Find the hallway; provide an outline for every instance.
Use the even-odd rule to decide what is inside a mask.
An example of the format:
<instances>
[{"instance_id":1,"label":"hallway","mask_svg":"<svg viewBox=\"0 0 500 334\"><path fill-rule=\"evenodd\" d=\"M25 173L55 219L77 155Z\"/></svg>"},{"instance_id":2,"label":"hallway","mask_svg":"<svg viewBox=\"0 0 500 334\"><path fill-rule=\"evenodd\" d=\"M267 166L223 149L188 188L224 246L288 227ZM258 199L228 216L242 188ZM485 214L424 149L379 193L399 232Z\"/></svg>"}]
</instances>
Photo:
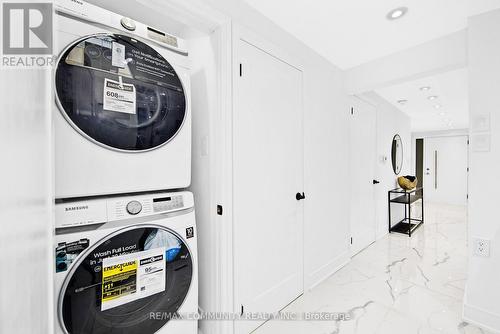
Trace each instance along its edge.
<instances>
[{"instance_id":1,"label":"hallway","mask_svg":"<svg viewBox=\"0 0 500 334\"><path fill-rule=\"evenodd\" d=\"M298 313L309 312L344 313L351 319L347 321L270 321L255 332L259 334L276 333L303 333L332 334L336 333L383 334L424 334L487 333L472 325L462 322L461 317L463 296L466 279L467 257L466 239L467 231L465 207L426 203L425 224L410 238L403 235L391 234L379 240L354 257L351 262L321 284L291 304L285 311Z\"/></svg>"}]
</instances>

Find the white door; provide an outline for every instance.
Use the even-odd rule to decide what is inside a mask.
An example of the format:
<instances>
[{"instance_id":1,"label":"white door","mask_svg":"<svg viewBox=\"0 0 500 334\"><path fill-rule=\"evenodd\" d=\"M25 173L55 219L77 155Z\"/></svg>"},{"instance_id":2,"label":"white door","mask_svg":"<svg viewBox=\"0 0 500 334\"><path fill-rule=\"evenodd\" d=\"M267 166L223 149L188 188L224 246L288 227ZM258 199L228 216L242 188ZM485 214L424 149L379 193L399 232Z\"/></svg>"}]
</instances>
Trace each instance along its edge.
<instances>
[{"instance_id":1,"label":"white door","mask_svg":"<svg viewBox=\"0 0 500 334\"><path fill-rule=\"evenodd\" d=\"M468 136L455 136L451 137L437 137L424 139L424 195L426 200L432 202L460 205L466 205L467 201L467 185L468 151Z\"/></svg>"},{"instance_id":2,"label":"white door","mask_svg":"<svg viewBox=\"0 0 500 334\"><path fill-rule=\"evenodd\" d=\"M241 75L235 76L235 106L233 120L233 146L234 256L235 309L239 312L277 312L303 293L303 200L296 200L296 193L303 193L303 140L302 117L302 72L287 63L240 39L238 47L238 59L241 64ZM249 333L263 323L258 321L239 321L235 323L235 333Z\"/></svg>"},{"instance_id":3,"label":"white door","mask_svg":"<svg viewBox=\"0 0 500 334\"><path fill-rule=\"evenodd\" d=\"M354 255L365 248L376 240L375 197L375 186L373 182L375 179L376 143L376 109L372 106L358 99L354 98L352 100L350 139L351 147L350 159L351 173L351 247L351 254Z\"/></svg>"}]
</instances>

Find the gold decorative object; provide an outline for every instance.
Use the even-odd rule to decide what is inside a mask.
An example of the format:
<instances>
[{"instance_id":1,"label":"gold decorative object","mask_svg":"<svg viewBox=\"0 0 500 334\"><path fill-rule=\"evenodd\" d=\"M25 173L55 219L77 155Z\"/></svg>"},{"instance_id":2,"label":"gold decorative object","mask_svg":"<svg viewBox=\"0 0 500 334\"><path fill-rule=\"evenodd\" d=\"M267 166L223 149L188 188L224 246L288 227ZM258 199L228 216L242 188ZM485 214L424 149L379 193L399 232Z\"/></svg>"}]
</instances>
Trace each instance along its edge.
<instances>
[{"instance_id":1,"label":"gold decorative object","mask_svg":"<svg viewBox=\"0 0 500 334\"><path fill-rule=\"evenodd\" d=\"M402 176L398 177L398 183L401 188L405 190L410 190L415 189L418 183L418 178L414 176L410 176L406 175L408 176Z\"/></svg>"}]
</instances>

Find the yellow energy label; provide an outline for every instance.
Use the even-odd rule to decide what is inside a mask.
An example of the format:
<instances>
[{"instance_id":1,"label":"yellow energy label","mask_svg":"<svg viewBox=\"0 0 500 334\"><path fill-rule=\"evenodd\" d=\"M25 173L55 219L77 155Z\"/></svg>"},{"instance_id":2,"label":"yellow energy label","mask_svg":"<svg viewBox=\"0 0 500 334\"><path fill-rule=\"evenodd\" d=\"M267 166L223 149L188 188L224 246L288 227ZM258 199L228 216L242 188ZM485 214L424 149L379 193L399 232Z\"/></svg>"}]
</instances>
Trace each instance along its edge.
<instances>
[{"instance_id":1,"label":"yellow energy label","mask_svg":"<svg viewBox=\"0 0 500 334\"><path fill-rule=\"evenodd\" d=\"M129 261L125 262L103 267L102 292L102 302L104 303L107 301L135 293L137 290L137 267L138 269L137 261Z\"/></svg>"},{"instance_id":2,"label":"yellow energy label","mask_svg":"<svg viewBox=\"0 0 500 334\"><path fill-rule=\"evenodd\" d=\"M166 278L165 269L165 248L157 248L149 250L127 254L119 256L104 258L102 264L102 287L101 312L164 291Z\"/></svg>"}]
</instances>

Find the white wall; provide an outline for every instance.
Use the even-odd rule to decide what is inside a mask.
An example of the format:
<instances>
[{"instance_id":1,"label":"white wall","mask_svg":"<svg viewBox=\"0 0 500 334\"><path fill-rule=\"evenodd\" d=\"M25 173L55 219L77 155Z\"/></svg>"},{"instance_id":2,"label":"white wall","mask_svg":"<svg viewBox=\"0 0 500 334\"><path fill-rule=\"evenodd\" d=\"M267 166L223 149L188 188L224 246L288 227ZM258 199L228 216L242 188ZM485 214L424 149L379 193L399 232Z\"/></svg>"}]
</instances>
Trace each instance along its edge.
<instances>
[{"instance_id":1,"label":"white wall","mask_svg":"<svg viewBox=\"0 0 500 334\"><path fill-rule=\"evenodd\" d=\"M349 191L348 141L349 135L348 110L345 96L343 92L342 72L330 63L242 1L210 0L209 3L232 19L234 24L243 25L276 46L300 59L304 66L304 103L305 109L304 120L305 142L305 190L307 197L305 204L305 285L306 289L316 284L339 268L348 258L349 201L347 195Z\"/></svg>"},{"instance_id":2,"label":"white wall","mask_svg":"<svg viewBox=\"0 0 500 334\"><path fill-rule=\"evenodd\" d=\"M409 117L377 94L373 92L365 93L360 97L377 107L377 150L375 176L380 183L375 186L375 195L377 234L377 239L385 236L388 232L388 206L387 191L398 187L397 181L397 177L407 175L412 175L411 156L411 122ZM396 134L400 135L403 145L403 164L401 172L398 176L394 173L391 160L392 142L393 138ZM392 221L397 223L398 219L402 219L403 208L392 205L393 213ZM385 162L381 160L384 157L388 158Z\"/></svg>"},{"instance_id":3,"label":"white wall","mask_svg":"<svg viewBox=\"0 0 500 334\"><path fill-rule=\"evenodd\" d=\"M214 1L209 2L232 20L234 25L243 25L284 51L300 59L303 65L304 81L305 190L307 197L305 204L305 229L304 234L305 246L305 290L317 284L337 270L349 260L349 167L348 162L349 142L349 113L343 88L342 72L257 12L239 1ZM204 310L219 311L234 311L227 308L231 301L231 281L223 281L232 275L222 258L228 254L220 254L221 249L227 249L231 232L225 219L231 216L231 198L227 196L232 186L226 184L224 176L230 173L221 162L232 147L220 142L224 139L224 122L228 122L230 110L224 101L216 101L215 107L206 107L213 90L224 90L223 100L231 92L224 88L226 75L219 61L215 66L218 73L213 73L214 63L213 54L223 58L228 56L223 33L208 43L204 37L190 41L190 50L193 62L193 162L192 189L196 197L200 266L200 305ZM200 328L204 334L230 332L232 325L222 326L220 322L200 322ZM224 216L215 216L215 208L218 203L224 206ZM202 152L208 137L208 154ZM214 75L221 75L218 81L214 82ZM218 171L210 171L210 166Z\"/></svg>"},{"instance_id":4,"label":"white wall","mask_svg":"<svg viewBox=\"0 0 500 334\"><path fill-rule=\"evenodd\" d=\"M54 252L52 240L53 229L52 212L53 191L52 176L51 119L52 106L51 70L6 69L0 71L0 107L2 115L0 126L2 153L0 168L1 181L0 202L0 221L1 225L0 240L0 333L28 334L33 333L53 333L53 290Z\"/></svg>"},{"instance_id":5,"label":"white wall","mask_svg":"<svg viewBox=\"0 0 500 334\"><path fill-rule=\"evenodd\" d=\"M233 20L233 25L243 25L277 46L285 52L292 54L302 61L304 68L304 87L305 185L306 198L305 204L305 289L312 287L330 275L348 261L349 208L349 169L348 162L349 114L343 89L342 72L269 21L254 10L230 3L214 6ZM228 232L225 217L230 217L231 209L224 178L220 178L214 169L225 175L220 160L227 150L221 142L220 132L226 131L223 127L226 118L224 101L215 101L225 83L217 80L224 79L220 62L216 57L228 57L222 35L189 38L189 46L192 63L193 159L192 190L195 194L199 245L200 307L207 311L221 311L220 299L231 291L230 282L224 282L230 268L220 266L224 261L220 252L226 240L220 235ZM202 333L223 333L217 322L199 322ZM224 217L215 216L216 204L224 205Z\"/></svg>"},{"instance_id":6,"label":"white wall","mask_svg":"<svg viewBox=\"0 0 500 334\"><path fill-rule=\"evenodd\" d=\"M499 96L500 88L500 10L470 18L468 31L469 35L469 79L471 135L470 167L469 182L469 245L473 245L471 238L476 237L491 239L491 250L489 258L482 258L473 256L473 246L469 247L469 264L464 311L464 316L467 321L477 323L500 332L500 225L498 219L498 197L495 190L500 188L500 180L497 176L500 169L500 100ZM486 114L491 115L491 150L487 152L478 152L473 150L475 132L472 125L477 117Z\"/></svg>"},{"instance_id":7,"label":"white wall","mask_svg":"<svg viewBox=\"0 0 500 334\"><path fill-rule=\"evenodd\" d=\"M212 130L211 123L216 101L217 91L216 61L212 41L209 35L188 39L191 64L191 82L192 96L191 100L192 120L192 178L190 190L194 193L196 208L196 214L198 245L199 301L200 308L208 312L216 309L216 293L213 270L216 264L214 243L216 239L213 219L215 210L214 196L213 158L210 138ZM200 329L205 330L206 322L199 321Z\"/></svg>"},{"instance_id":8,"label":"white wall","mask_svg":"<svg viewBox=\"0 0 500 334\"><path fill-rule=\"evenodd\" d=\"M214 1L208 2L232 19L235 25L242 25L274 44L284 51L300 59L304 65L304 98L305 112L304 119L305 141L305 191L307 195L305 206L305 286L306 290L330 275L348 260L349 200L347 195L349 190L348 142L349 134L348 111L343 91L342 72L257 12L239 1ZM210 248L206 243L208 239L215 243L219 234L212 238L215 226L207 227L202 224L214 224L215 219L209 219L205 214L214 215L215 204L223 204L225 215L230 215L231 208L223 200L223 196L219 196L219 202L208 204L208 191L202 187L207 182L200 179L208 176L200 165L193 168L193 187L199 206L198 223L200 241L200 254ZM215 265L217 261L213 260L200 266L200 276L212 275L212 283L202 282L200 293L201 306L209 305L202 300L208 300L208 284L215 290L219 280L214 278L218 275L210 265ZM195 118L200 108L195 105L199 102L193 101L193 114ZM205 333L215 332L213 327L202 325ZM216 134L209 133L210 147L216 139ZM202 162L205 158L195 157L197 153L193 152L193 158L196 163ZM202 114L198 124L207 123ZM223 184L216 184L211 188L223 188ZM195 139L194 146L195 152L197 143L201 138ZM213 156L217 152L209 152ZM204 213L202 218L201 209Z\"/></svg>"}]
</instances>

